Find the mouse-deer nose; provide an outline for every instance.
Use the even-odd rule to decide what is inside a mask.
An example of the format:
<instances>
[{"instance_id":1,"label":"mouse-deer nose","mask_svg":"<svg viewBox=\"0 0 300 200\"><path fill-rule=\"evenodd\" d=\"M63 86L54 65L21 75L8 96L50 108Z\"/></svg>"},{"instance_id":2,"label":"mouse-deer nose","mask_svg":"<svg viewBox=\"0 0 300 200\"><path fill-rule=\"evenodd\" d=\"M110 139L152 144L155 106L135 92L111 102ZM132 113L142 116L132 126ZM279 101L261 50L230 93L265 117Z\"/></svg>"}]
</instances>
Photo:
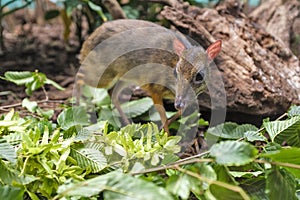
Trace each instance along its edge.
<instances>
[{"instance_id":1,"label":"mouse-deer nose","mask_svg":"<svg viewBox=\"0 0 300 200\"><path fill-rule=\"evenodd\" d=\"M176 98L174 104L174 105L177 110L181 110L185 107L185 103L181 96L180 96Z\"/></svg>"}]
</instances>

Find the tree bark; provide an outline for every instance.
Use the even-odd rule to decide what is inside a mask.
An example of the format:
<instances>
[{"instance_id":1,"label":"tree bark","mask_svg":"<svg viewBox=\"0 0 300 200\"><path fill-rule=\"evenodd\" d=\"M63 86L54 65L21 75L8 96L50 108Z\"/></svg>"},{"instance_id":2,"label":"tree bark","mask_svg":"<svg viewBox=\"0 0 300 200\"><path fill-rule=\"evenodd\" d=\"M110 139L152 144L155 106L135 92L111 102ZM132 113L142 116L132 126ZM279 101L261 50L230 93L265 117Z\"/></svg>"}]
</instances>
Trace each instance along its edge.
<instances>
[{"instance_id":1,"label":"tree bark","mask_svg":"<svg viewBox=\"0 0 300 200\"><path fill-rule=\"evenodd\" d=\"M218 39L222 39L222 51L215 61L222 75L226 91L227 105L227 110L231 112L243 113L252 115L269 116L284 113L292 103L295 104L300 104L300 72L299 61L286 44L280 39L266 30L264 26L260 26L242 12L242 5L238 1L230 0L226 0L218 5L214 9L193 7L185 3L179 3L174 6L165 6L161 14L168 20L181 32L188 35L199 43L205 48L210 44ZM210 108L210 101L209 94L207 93L199 97L200 104L206 108ZM214 91L222 91L218 88L223 86L219 83L213 83ZM214 94L216 99L221 93L215 92ZM272 29L276 29L276 24L274 24ZM285 27L277 27L282 29Z\"/></svg>"}]
</instances>

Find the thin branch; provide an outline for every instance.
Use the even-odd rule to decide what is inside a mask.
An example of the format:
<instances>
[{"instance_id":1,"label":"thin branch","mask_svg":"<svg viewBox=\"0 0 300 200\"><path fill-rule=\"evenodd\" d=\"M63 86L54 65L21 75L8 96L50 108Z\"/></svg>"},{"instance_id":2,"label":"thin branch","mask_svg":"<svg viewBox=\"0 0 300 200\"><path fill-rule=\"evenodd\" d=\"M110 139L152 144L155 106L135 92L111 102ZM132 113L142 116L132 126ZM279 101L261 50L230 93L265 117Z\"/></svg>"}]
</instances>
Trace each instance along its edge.
<instances>
[{"instance_id":1,"label":"thin branch","mask_svg":"<svg viewBox=\"0 0 300 200\"><path fill-rule=\"evenodd\" d=\"M203 153L198 155L192 156L188 158L182 159L178 161L171 163L168 164L163 166L156 167L148 169L145 170L141 172L131 173L131 175L135 175L148 173L161 171L163 170L170 169L174 168L174 166L190 164L195 163L209 162L213 162L215 160L213 159L208 158L206 159L201 159L197 158L200 157L208 153L209 152L205 152Z\"/></svg>"},{"instance_id":2,"label":"thin branch","mask_svg":"<svg viewBox=\"0 0 300 200\"><path fill-rule=\"evenodd\" d=\"M43 99L45 100L36 101L37 104L46 103L64 103L64 101L62 100L55 100ZM16 107L22 106L22 103L16 103L14 104L2 106L1 105L0 110L3 110Z\"/></svg>"},{"instance_id":3,"label":"thin branch","mask_svg":"<svg viewBox=\"0 0 300 200\"><path fill-rule=\"evenodd\" d=\"M48 101L49 99L47 91L46 91L44 86L42 86L42 89L45 96L45 101Z\"/></svg>"},{"instance_id":4,"label":"thin branch","mask_svg":"<svg viewBox=\"0 0 300 200\"><path fill-rule=\"evenodd\" d=\"M291 163L276 162L272 161L260 160L254 160L254 162L259 163L266 164L266 163L268 164L280 166L293 168L298 169L300 169L300 165L295 164Z\"/></svg>"}]
</instances>

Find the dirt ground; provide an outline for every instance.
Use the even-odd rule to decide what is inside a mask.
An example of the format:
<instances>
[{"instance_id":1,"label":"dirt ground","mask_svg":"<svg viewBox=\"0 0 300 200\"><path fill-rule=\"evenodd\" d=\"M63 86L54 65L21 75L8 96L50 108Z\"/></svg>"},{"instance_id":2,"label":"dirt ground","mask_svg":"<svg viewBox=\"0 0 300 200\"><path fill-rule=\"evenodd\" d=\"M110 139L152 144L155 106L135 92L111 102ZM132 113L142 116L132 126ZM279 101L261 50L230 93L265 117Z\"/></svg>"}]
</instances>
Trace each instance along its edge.
<instances>
[{"instance_id":1,"label":"dirt ground","mask_svg":"<svg viewBox=\"0 0 300 200\"><path fill-rule=\"evenodd\" d=\"M74 78L79 67L79 62L77 58L79 51L80 45L73 33L71 34L69 39L66 42L63 37L64 28L62 24L52 24L48 23L41 25L34 23L19 23L12 30L6 29L4 31L4 39L5 49L2 49L0 56L0 76L3 76L6 71L33 71L37 70L47 75L47 77L57 82L67 90L63 91L59 91L51 86L47 86L46 88L49 98L53 100L65 100L73 95L72 93ZM20 102L26 95L24 91L24 87L13 84L3 80L0 80L0 105L8 105ZM45 98L42 90L34 92L32 99L41 100Z\"/></svg>"}]
</instances>

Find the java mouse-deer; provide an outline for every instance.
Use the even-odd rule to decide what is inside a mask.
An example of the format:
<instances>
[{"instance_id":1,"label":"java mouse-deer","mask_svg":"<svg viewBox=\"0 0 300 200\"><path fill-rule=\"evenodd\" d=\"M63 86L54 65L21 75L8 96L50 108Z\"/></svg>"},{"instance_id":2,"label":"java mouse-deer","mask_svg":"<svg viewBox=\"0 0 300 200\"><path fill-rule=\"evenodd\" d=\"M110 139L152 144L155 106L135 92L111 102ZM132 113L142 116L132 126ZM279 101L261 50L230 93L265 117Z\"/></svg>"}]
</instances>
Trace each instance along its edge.
<instances>
[{"instance_id":1,"label":"java mouse-deer","mask_svg":"<svg viewBox=\"0 0 300 200\"><path fill-rule=\"evenodd\" d=\"M192 91L197 95L204 91L206 87L206 83L209 71L209 66L213 59L218 55L221 50L221 40L218 40L210 45L206 50L199 46L193 46L187 38L181 34L172 31L153 23L141 20L135 20L123 19L104 23L93 32L84 43L81 50L80 57L82 66L79 70L77 84L87 84L95 87L113 89L119 81L131 82L140 86L152 99L156 108L159 113L165 131L169 132L166 114L163 105L163 99L175 99L174 105L177 110L182 110L187 106L190 97L188 93ZM120 107L117 102L117 97L111 99L123 118L125 117Z\"/></svg>"}]
</instances>

